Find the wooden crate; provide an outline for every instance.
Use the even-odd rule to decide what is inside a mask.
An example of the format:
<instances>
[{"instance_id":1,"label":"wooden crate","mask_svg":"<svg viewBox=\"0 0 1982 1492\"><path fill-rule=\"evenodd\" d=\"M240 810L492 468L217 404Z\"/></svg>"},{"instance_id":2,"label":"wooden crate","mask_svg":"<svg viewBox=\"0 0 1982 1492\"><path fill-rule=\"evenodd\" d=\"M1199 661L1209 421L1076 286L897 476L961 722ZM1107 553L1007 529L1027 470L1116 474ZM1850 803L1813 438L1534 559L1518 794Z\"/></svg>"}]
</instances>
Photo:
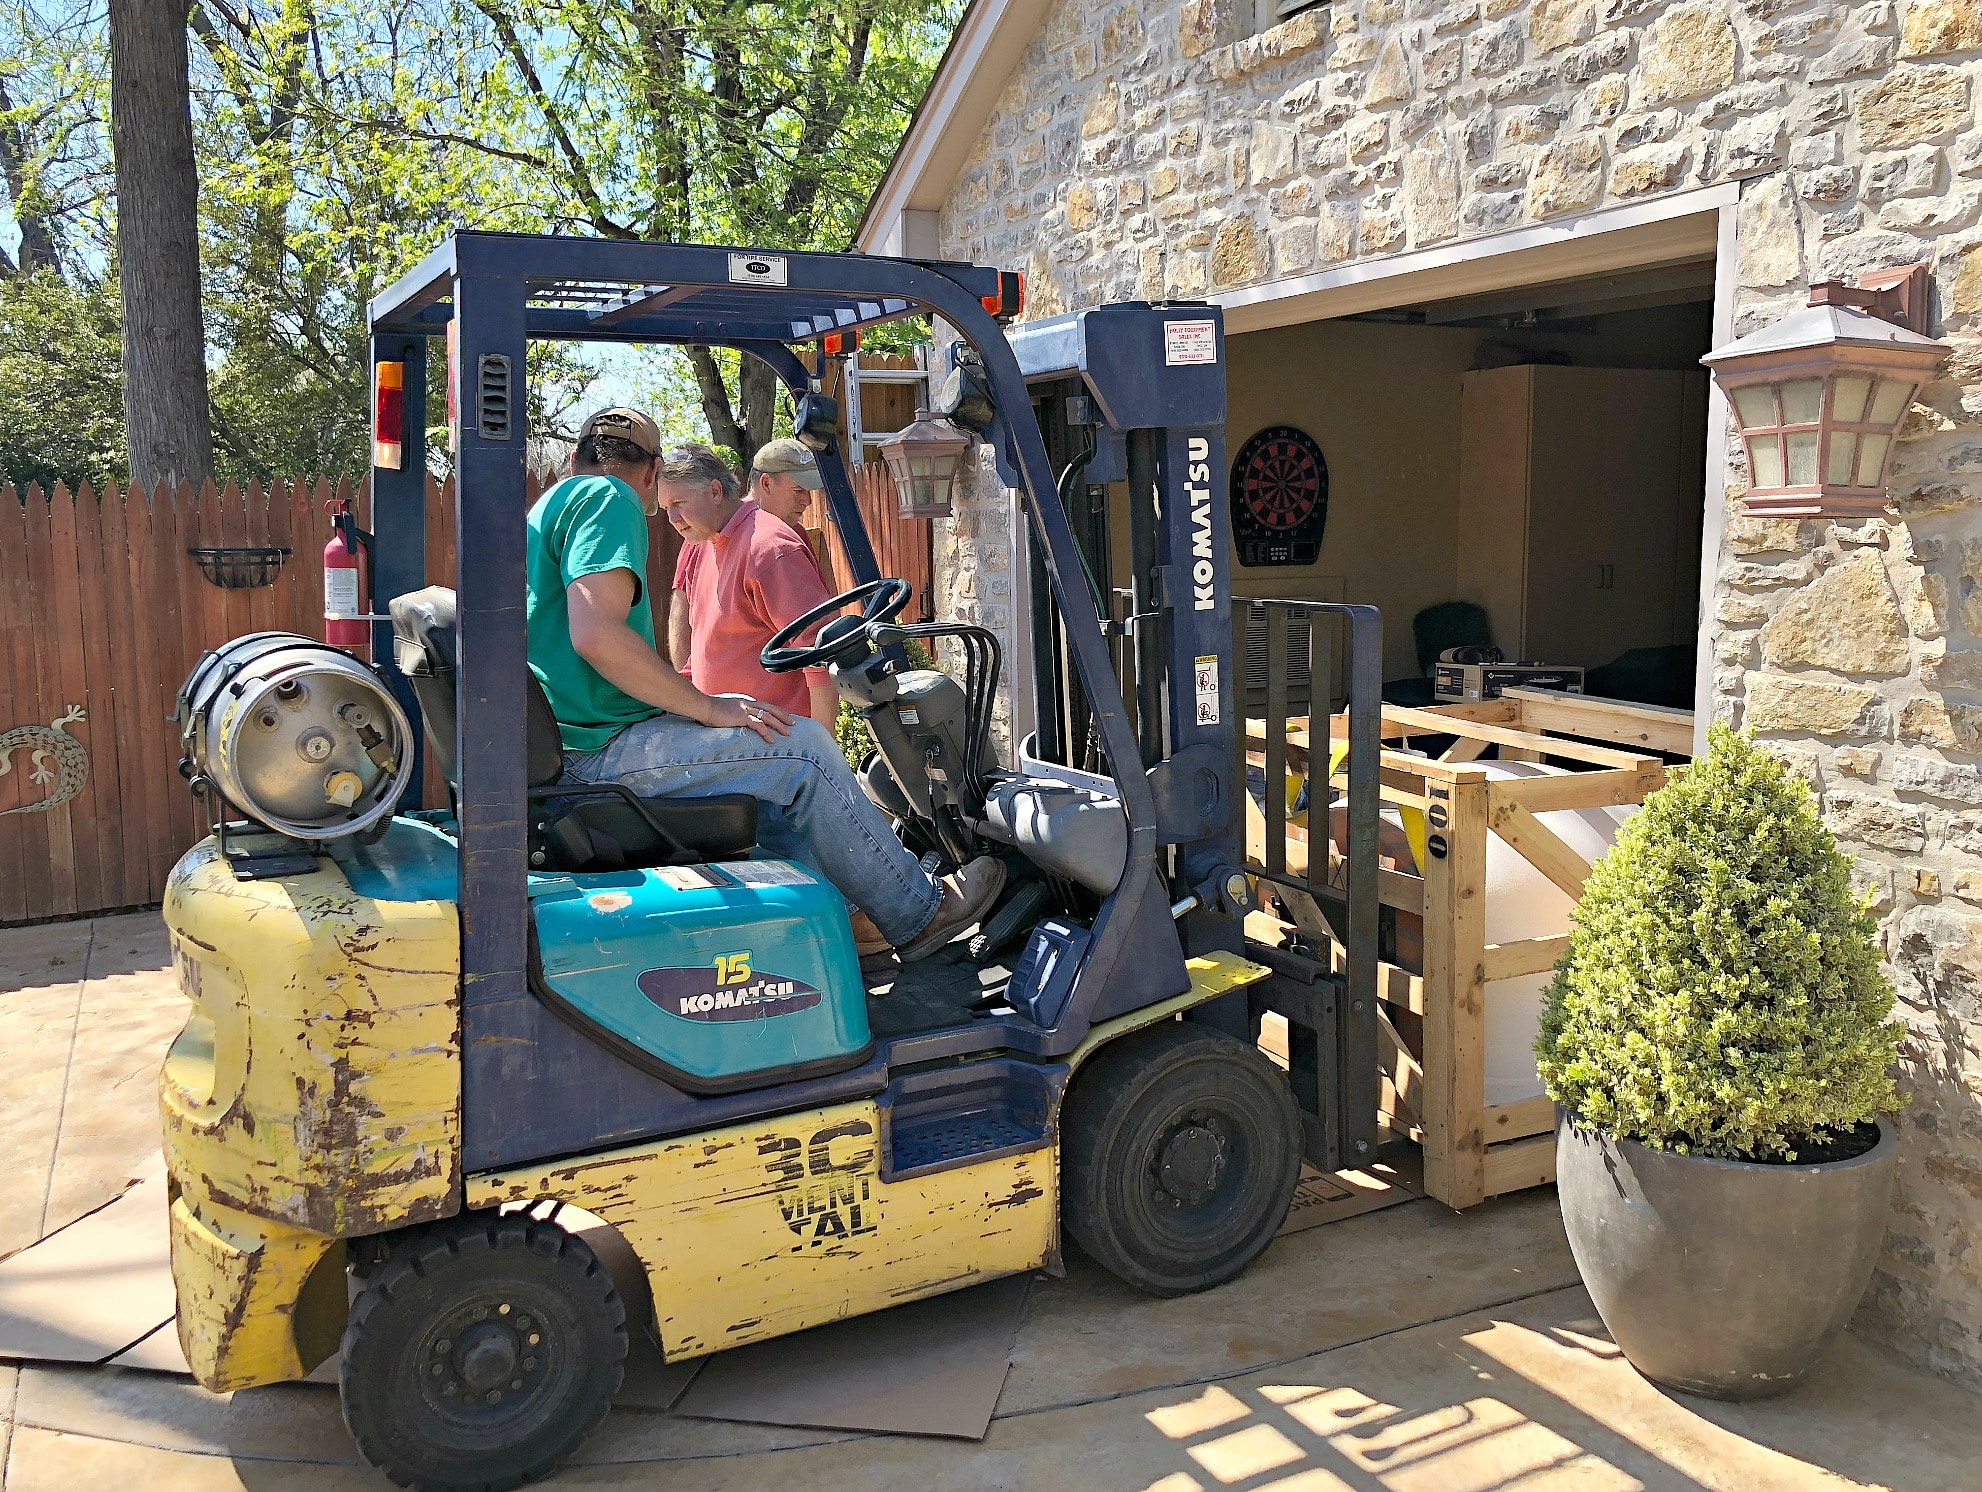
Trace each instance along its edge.
<instances>
[{"instance_id":1,"label":"wooden crate","mask_svg":"<svg viewBox=\"0 0 1982 1492\"><path fill-rule=\"evenodd\" d=\"M1543 1096L1498 1106L1485 1103L1485 987L1491 981L1550 970L1566 948L1567 934L1503 944L1485 942L1486 839L1495 834L1573 899L1579 896L1591 866L1536 816L1545 812L1637 804L1666 780L1662 754L1690 754L1694 727L1691 713L1545 691L1519 690L1493 701L1422 710L1384 707L1381 795L1385 803L1424 814L1432 839L1421 873L1405 861L1379 869L1381 903L1423 919L1422 971L1387 962L1379 965L1379 1041L1383 1071L1381 1105L1386 1134L1422 1145L1425 1191L1457 1209L1554 1179L1553 1106ZM1248 793L1247 858L1252 869L1269 877L1284 920L1257 916L1249 923L1254 934L1296 933L1329 950L1339 969L1345 958L1315 898L1301 887L1317 844L1329 859L1313 878L1340 891L1345 883L1344 863L1326 838L1289 823L1279 854L1270 853L1267 819ZM1246 750L1250 765L1307 774L1310 722L1296 718L1278 743L1269 742L1264 721L1248 720ZM1493 780L1476 761L1491 746L1504 759L1547 760L1577 769L1565 775ZM1456 737L1436 760L1397 749L1427 736ZM1346 738L1346 717L1330 722L1334 740ZM1402 1034L1422 1027L1421 1042Z\"/></svg>"}]
</instances>

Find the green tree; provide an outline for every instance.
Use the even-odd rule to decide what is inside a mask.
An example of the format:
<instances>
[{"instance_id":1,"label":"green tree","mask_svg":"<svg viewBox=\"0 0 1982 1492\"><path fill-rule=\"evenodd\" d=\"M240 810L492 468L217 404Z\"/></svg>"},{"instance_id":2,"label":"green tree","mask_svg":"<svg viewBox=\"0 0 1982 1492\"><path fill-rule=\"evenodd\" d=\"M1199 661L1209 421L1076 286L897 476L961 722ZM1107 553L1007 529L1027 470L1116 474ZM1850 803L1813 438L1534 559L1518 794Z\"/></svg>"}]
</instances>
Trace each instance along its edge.
<instances>
[{"instance_id":1,"label":"green tree","mask_svg":"<svg viewBox=\"0 0 1982 1492\"><path fill-rule=\"evenodd\" d=\"M0 479L21 485L119 478L125 471L120 322L115 276L73 286L51 267L0 278L0 408Z\"/></svg>"},{"instance_id":2,"label":"green tree","mask_svg":"<svg viewBox=\"0 0 1982 1492\"><path fill-rule=\"evenodd\" d=\"M844 247L927 81L956 14L953 0L832 0L802 7L774 0L642 0L601 7L586 0L472 0L488 26L500 67L491 72L485 114L463 133L523 147L546 166L558 220L599 236L808 248ZM748 461L773 432L778 392L773 374L753 358L726 363L706 347L688 351L697 395L711 439ZM520 118L535 121L522 142L496 125Z\"/></svg>"}]
</instances>

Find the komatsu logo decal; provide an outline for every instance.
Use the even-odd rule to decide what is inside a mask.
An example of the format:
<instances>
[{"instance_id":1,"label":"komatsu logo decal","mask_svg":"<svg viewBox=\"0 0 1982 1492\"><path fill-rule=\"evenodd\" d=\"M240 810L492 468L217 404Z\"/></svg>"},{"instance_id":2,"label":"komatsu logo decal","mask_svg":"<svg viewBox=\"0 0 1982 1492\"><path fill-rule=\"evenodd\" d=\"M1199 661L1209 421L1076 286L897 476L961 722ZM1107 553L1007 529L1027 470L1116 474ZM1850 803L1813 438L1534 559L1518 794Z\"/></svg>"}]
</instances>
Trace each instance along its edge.
<instances>
[{"instance_id":1,"label":"komatsu logo decal","mask_svg":"<svg viewBox=\"0 0 1982 1492\"><path fill-rule=\"evenodd\" d=\"M749 952L719 955L712 966L655 968L642 972L636 981L643 994L667 1013L698 1021L737 1021L769 1018L808 1009L820 1003L822 991L801 981L777 976L762 976L752 973Z\"/></svg>"},{"instance_id":2,"label":"komatsu logo decal","mask_svg":"<svg viewBox=\"0 0 1982 1492\"><path fill-rule=\"evenodd\" d=\"M1192 531L1192 563L1191 570L1194 610L1210 611L1215 609L1211 495L1208 440L1193 436L1188 443L1188 470L1186 487Z\"/></svg>"}]
</instances>

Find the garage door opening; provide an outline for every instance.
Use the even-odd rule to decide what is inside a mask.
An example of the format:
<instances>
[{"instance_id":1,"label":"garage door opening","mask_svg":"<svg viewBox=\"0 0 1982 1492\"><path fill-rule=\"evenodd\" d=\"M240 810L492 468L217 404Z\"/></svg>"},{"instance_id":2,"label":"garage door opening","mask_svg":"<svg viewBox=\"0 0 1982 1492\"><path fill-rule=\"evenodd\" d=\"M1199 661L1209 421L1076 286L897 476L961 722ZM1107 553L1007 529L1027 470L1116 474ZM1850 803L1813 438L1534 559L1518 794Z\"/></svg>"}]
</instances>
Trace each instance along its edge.
<instances>
[{"instance_id":1,"label":"garage door opening","mask_svg":"<svg viewBox=\"0 0 1982 1492\"><path fill-rule=\"evenodd\" d=\"M1373 310L1230 336L1227 448L1233 457L1234 601L1255 597L1375 603L1385 614L1385 699L1398 704L1432 704L1436 655L1447 648L1496 648L1504 659L1578 671L1589 694L1688 708L1694 693L1709 380L1697 361L1713 344L1714 259L1697 256L1661 264ZM1289 703L1307 704L1311 689L1340 709L1342 672L1329 666L1329 647L1290 637ZM1265 687L1263 638L1247 637L1247 692L1254 705Z\"/></svg>"}]
</instances>

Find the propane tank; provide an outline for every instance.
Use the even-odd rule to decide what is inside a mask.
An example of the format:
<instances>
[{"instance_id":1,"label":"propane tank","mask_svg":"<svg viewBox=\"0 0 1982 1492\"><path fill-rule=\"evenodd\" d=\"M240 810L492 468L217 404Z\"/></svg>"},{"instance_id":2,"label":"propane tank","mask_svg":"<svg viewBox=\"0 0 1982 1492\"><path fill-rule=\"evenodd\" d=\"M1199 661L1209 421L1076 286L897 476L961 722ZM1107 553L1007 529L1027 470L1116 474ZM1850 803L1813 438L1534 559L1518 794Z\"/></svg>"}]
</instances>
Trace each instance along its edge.
<instances>
[{"instance_id":1,"label":"propane tank","mask_svg":"<svg viewBox=\"0 0 1982 1492\"><path fill-rule=\"evenodd\" d=\"M325 639L330 645L354 651L369 647L372 624L362 619L366 615L365 546L348 504L338 503L332 514L333 536L324 549L323 564Z\"/></svg>"},{"instance_id":2,"label":"propane tank","mask_svg":"<svg viewBox=\"0 0 1982 1492\"><path fill-rule=\"evenodd\" d=\"M413 766L412 735L406 716L383 682L365 665L325 643L293 633L269 632L247 635L201 657L179 691L176 718L185 755L181 770L249 817L275 831L305 840L324 840L364 832L390 813L410 783Z\"/></svg>"}]
</instances>

